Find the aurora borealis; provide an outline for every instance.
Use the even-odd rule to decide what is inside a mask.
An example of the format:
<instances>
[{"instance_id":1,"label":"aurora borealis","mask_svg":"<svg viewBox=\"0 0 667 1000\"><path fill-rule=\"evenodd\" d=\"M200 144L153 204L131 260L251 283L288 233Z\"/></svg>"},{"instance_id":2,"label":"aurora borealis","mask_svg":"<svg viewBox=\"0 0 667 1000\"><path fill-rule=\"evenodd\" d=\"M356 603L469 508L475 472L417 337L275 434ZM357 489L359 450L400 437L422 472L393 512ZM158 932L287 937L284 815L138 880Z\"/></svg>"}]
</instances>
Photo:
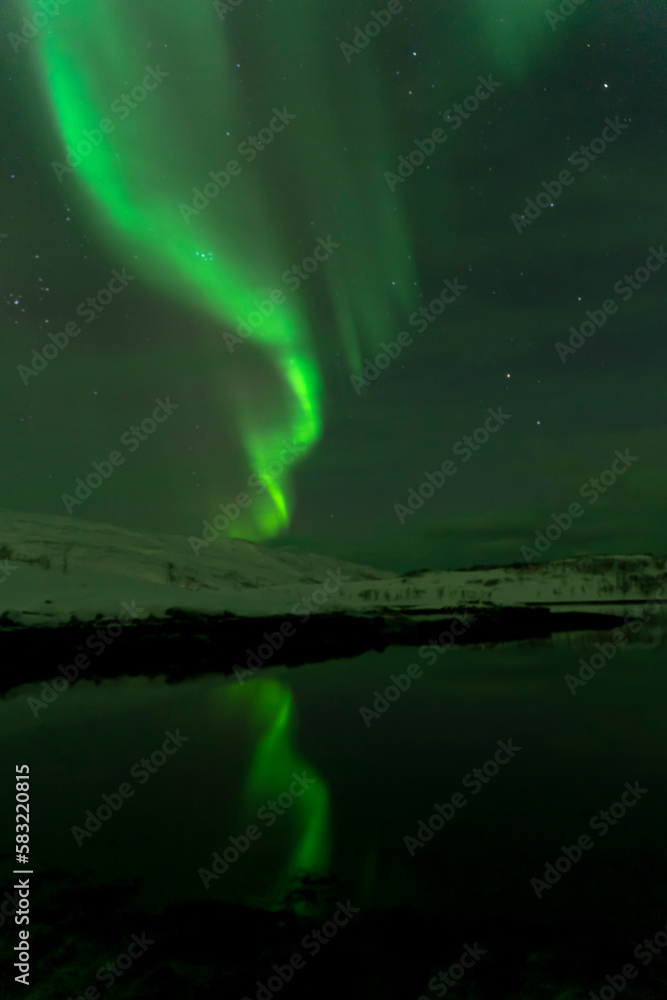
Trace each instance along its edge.
<instances>
[{"instance_id":1,"label":"aurora borealis","mask_svg":"<svg viewBox=\"0 0 667 1000\"><path fill-rule=\"evenodd\" d=\"M39 5L25 4L4 15L9 100L18 142L5 155L5 268L7 455L30 454L25 473L8 486L7 506L63 511L61 501L155 398L171 391L180 415L76 512L84 516L191 535L244 492L253 501L229 521L225 534L296 545L398 568L516 561L539 525L560 509L617 448L631 447L641 458L631 492L623 484L563 541L557 555L607 551L610 531L629 552L663 548L661 519L651 516L662 490L661 431L651 419L663 342L655 336L655 317L664 285L660 271L626 303L612 289L661 246L650 157L656 101L641 96L660 93L657 22L653 5L616 5L599 14L591 4L549 18L535 0L507 5L479 4L466 12L393 5L366 35L363 3L323 11L302 0L285 11L277 5L148 4L137 10L98 1L64 6L31 36L22 19L38 17ZM501 402L514 419L425 510L400 525L392 508ZM564 365L556 347L612 297L619 311ZM69 323L82 330L26 384L17 371L34 360ZM83 322L77 305L102 293L114 271L133 275L128 287ZM411 318L437 299L446 282L466 290L427 321ZM644 54L631 73L612 59L612 49L628 54L636 41ZM610 120L624 129L603 153L596 141ZM570 157L573 182L546 203ZM382 366L402 331L410 342ZM285 447L300 452L287 466ZM511 218L527 214L519 232Z\"/></svg>"},{"instance_id":2,"label":"aurora borealis","mask_svg":"<svg viewBox=\"0 0 667 1000\"><path fill-rule=\"evenodd\" d=\"M256 747L239 809L239 826L243 826L249 816L257 817L269 828L288 810L293 810L291 841L293 845L291 856L285 859L270 888L277 898L281 898L289 887L291 877L300 872L316 876L328 875L330 858L329 793L321 775L316 774L310 766L304 771L304 763L293 746L295 734L293 697L288 686L277 679L262 679L250 686L224 686L219 695L228 723L247 713L251 741ZM287 776L297 781L289 784L290 791L283 787ZM272 803L268 808L264 803L267 799ZM298 778L300 769L304 780Z\"/></svg>"},{"instance_id":3,"label":"aurora borealis","mask_svg":"<svg viewBox=\"0 0 667 1000\"><path fill-rule=\"evenodd\" d=\"M414 656L382 622L384 613L442 637L446 580L424 619L419 601L434 583L422 570L466 569L456 600L490 605L498 566L514 565L521 599L543 586L539 561L667 552L664 393L666 286L663 171L666 28L663 9L652 0L331 0L8 0L0 12L2 134L0 227L4 489L0 581L8 598L2 629L44 660L43 625L61 627L59 650L80 625L79 606L158 593L164 616L128 623L102 673L70 679L49 661L34 674L65 685L35 718L23 701L40 697L41 680L2 700L0 738L30 764L35 800L36 885L49 891L61 871L76 918L40 952L46 1000L80 996L140 925L109 931L85 881L92 871L106 887L134 881L127 894L143 917L151 908L165 943L114 987L118 996L255 997L310 930L299 922L349 899L364 912L330 946L293 980L294 996L325 996L341 955L364 964L364 995L414 1000L484 932L494 941L469 986L485 1000L532 1000L547 988L575 1000L571 985L600 984L615 960L604 952L603 918L616 919L616 943L656 932L667 885L659 842L665 819L660 613L577 692L562 681L610 638L572 633L548 611L513 607L508 639L449 650L441 638L424 671L401 684ZM543 900L529 896L530 878L581 834L586 820L634 780L647 782L647 800ZM403 843L503 739L523 750L447 829L408 854ZM114 795L135 760L148 759L180 724L188 745L82 844L72 840L71 825ZM90 935L62 974L51 959L83 929ZM333 560L362 566L353 601ZM578 585L564 573L549 592L568 605ZM143 665L143 637L156 633L159 662ZM378 725L364 726L359 707L385 702ZM264 623L261 644L244 638L250 616ZM615 581L651 584L629 563ZM399 590L367 567L406 574ZM568 963L579 947L593 963L576 973ZM299 630L297 656L279 615ZM116 527L136 534L116 553ZM616 572L592 560L591 575ZM247 916L258 897L268 908Z\"/></svg>"},{"instance_id":4,"label":"aurora borealis","mask_svg":"<svg viewBox=\"0 0 667 1000\"><path fill-rule=\"evenodd\" d=\"M294 296L272 299L271 275L289 274L289 260L279 234L284 224L254 162L271 142L283 143L309 191L318 162L336 184L343 184L348 202L337 227L358 226L364 187L357 169L343 163L331 120L294 128L294 91L285 86L288 103L271 109L258 132L236 143L245 106L235 78L231 39L210 3L153 6L143 14L164 40L160 48L171 69L145 65L147 42L139 24L128 29L126 11L103 2L87 6L85 14L68 7L38 39L42 76L66 153L51 164L59 183L69 178L78 186L109 247L130 255L146 281L192 308L206 313L217 323L218 352L242 342L231 332L252 329L263 372L261 391L251 384L257 373L230 362L215 391L226 391L251 473L260 476L267 492L237 529L243 538L271 538L289 523L292 504L287 472L266 473L288 440L307 451L321 435L322 379L315 350L313 325ZM334 322L350 363L357 363L362 346L372 347L388 329L384 315L388 300L405 304L414 292L407 240L389 193L380 189L363 208L373 234L376 278L367 275L363 288L336 297ZM313 260L327 260L338 243L318 235L313 258L304 258L305 274L292 264L296 286L310 274ZM310 14L305 3L300 12L297 45L307 40ZM69 52L73 37L79 50L89 54L83 65L72 63ZM338 288L346 285L345 269L333 265L329 278ZM381 289L382 277L397 272L390 297ZM133 79L139 81L129 95L120 91ZM379 114L374 139L379 142L383 121ZM366 67L364 91L374 86ZM222 194L213 211L199 217ZM306 194L306 212L313 212ZM203 170L206 162L219 169Z\"/></svg>"}]
</instances>

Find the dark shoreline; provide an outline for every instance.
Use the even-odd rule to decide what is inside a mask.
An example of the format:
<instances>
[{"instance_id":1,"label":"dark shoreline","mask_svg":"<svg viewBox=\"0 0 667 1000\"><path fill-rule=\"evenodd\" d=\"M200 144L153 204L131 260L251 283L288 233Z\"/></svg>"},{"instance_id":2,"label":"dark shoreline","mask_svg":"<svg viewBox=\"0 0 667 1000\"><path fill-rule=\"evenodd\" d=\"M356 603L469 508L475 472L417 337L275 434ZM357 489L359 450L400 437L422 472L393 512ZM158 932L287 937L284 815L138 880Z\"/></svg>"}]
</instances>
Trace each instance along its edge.
<instances>
[{"instance_id":1,"label":"dark shoreline","mask_svg":"<svg viewBox=\"0 0 667 1000\"><path fill-rule=\"evenodd\" d=\"M295 616L240 617L233 615L210 615L171 610L165 614L127 623L116 638L107 637L108 646L96 634L119 621L99 615L94 621L68 623L57 626L25 626L12 623L5 615L0 621L0 650L4 664L0 684L0 696L25 683L50 681L68 675L58 667L72 665L76 657L84 653L90 664L76 671L71 683L81 678L98 680L123 676L164 677L169 684L212 673L233 675L236 667L250 672L248 660L255 670L277 666L293 667L358 656L368 651L382 651L392 646L493 644L531 639L546 639L559 632L610 630L624 625L619 615L583 611L554 613L549 607L522 606L495 608L470 606L435 612L426 620L427 611L419 610L420 621L407 614L356 616L345 614L317 614L304 622ZM277 635L284 640L279 649L269 643L266 637ZM271 655L256 655L260 647Z\"/></svg>"}]
</instances>

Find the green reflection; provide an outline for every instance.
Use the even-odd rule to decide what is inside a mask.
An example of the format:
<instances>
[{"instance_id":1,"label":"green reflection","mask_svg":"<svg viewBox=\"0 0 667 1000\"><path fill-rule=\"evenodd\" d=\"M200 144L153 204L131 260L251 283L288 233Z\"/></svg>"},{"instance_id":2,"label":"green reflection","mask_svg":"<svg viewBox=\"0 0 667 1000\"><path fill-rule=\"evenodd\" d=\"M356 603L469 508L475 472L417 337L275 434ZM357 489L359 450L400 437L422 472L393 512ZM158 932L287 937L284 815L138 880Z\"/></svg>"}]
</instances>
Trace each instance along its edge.
<instances>
[{"instance_id":1,"label":"green reflection","mask_svg":"<svg viewBox=\"0 0 667 1000\"><path fill-rule=\"evenodd\" d=\"M318 876L326 875L330 857L329 792L323 779L300 755L295 746L296 721L293 695L286 683L274 678L257 678L248 683L225 686L220 692L224 705L234 719L247 712L255 748L246 780L239 816L239 825L247 825L248 817L255 815L268 800L276 800L284 793L294 800L277 819L275 824L288 825L293 834L293 848L281 871L276 876L274 891L277 899L288 889L293 878L300 873ZM294 781L294 775L304 776L306 781L315 779L299 796L291 796L288 790Z\"/></svg>"}]
</instances>

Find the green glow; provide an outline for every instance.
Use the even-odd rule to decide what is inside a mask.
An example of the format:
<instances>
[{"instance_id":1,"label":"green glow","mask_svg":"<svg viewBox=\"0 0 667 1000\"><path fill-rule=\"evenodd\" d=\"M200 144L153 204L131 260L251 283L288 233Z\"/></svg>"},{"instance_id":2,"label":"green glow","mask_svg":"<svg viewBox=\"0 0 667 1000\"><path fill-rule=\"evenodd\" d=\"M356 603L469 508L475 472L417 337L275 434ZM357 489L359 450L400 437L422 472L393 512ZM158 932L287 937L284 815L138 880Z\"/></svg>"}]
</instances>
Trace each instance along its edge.
<instances>
[{"instance_id":1,"label":"green glow","mask_svg":"<svg viewBox=\"0 0 667 1000\"><path fill-rule=\"evenodd\" d=\"M112 242L124 252L131 273L139 273L170 294L220 320L221 331L233 328L275 284L274 276L290 264L275 246L270 207L265 204L254 163L244 163L242 175L232 178L234 196L223 203L224 192L187 225L178 205L191 204L193 187L201 188L209 181L208 170L218 170L231 158L229 132L234 133L236 147L247 133L237 131L236 84L229 76L223 29L210 3L165 4L149 3L141 18L151 22L151 39L157 24L171 31L170 42L151 58L137 20L110 0L91 0L64 8L40 37L43 68L64 146L73 148L93 130L107 117L115 127L77 164L75 175ZM267 351L281 381L291 387L292 395L268 425L256 426L243 437L251 469L256 470L275 456L276 445L297 439L310 448L321 432L321 386L309 331L296 303L288 301L253 337ZM250 534L260 537L274 534L289 521L287 493L281 479L273 482L263 502L256 505ZM134 109L113 110L116 99L141 84L150 65L170 74L158 83ZM241 404L237 419L242 436L247 421ZM58 168L66 184L75 172ZM239 238L239 233L255 232L254 242ZM38 11L37 3L29 2L30 14ZM227 350L221 336L220 355ZM198 121L193 135L192 114Z\"/></svg>"},{"instance_id":2,"label":"green glow","mask_svg":"<svg viewBox=\"0 0 667 1000\"><path fill-rule=\"evenodd\" d=\"M71 170L57 166L64 183L80 185L88 206L113 246L123 253L127 268L181 302L218 320L221 364L227 364L225 398L232 403L250 466L267 488L253 503L250 522L235 524L229 533L256 540L278 534L288 523L292 498L286 469L266 475L288 441L306 453L321 434L321 379L303 303L297 295L290 298L254 332L252 345L241 345L239 361L229 353L221 335L256 308L253 301L267 298L283 271L293 263L281 246L281 226L273 204L266 201L259 163L250 162L195 216L184 217L182 206L192 205L193 189L207 185L210 171L221 171L249 132L244 101L233 73L224 30L209 0L145 0L140 17L114 0L87 0L66 6L38 37L45 80L64 147L76 148L87 133L102 136ZM280 682L256 680L251 686L227 688L225 702L237 709L248 704L257 728L257 748L247 781L244 808L255 808L284 791L304 764L292 746L292 695ZM322 871L328 860L328 793L321 780L294 803L287 821L294 832L294 848L280 877L284 883L299 870ZM122 117L113 108L117 99L141 85L149 66L170 74ZM270 393L255 390L258 370L265 385L271 375ZM270 103L262 118L253 123L256 132L272 114ZM105 118L115 126L104 136L100 127ZM29 14L39 11L36 0L27 0Z\"/></svg>"},{"instance_id":3,"label":"green glow","mask_svg":"<svg viewBox=\"0 0 667 1000\"><path fill-rule=\"evenodd\" d=\"M547 49L553 41L553 30L546 18L546 10L558 12L561 5L557 2L545 3L541 0L491 0L483 5L470 8L477 21L480 37L486 37L489 45L491 62L486 71L494 71L502 83L504 77L520 79L537 60L542 50ZM576 5L571 11L574 16L582 16ZM557 22L558 30L567 29L567 25Z\"/></svg>"},{"instance_id":4,"label":"green glow","mask_svg":"<svg viewBox=\"0 0 667 1000\"><path fill-rule=\"evenodd\" d=\"M253 44L259 45L265 63L273 79L287 79L285 98L297 106L304 103L303 84L307 81L309 103L308 134L296 149L292 176L308 212L305 218L316 222L314 232L330 234L342 244L326 264L324 274L336 335L341 343L349 369L361 373L364 355L376 354L381 341L394 338L417 303L419 289L413 252L399 192L390 192L383 175L403 151L403 140L390 135L387 94L381 90L384 68L378 64L378 51L370 46L360 58L346 64L337 46L330 43L340 35L340 12L332 5L313 4L312 0L290 0L291 18L287 27L285 8L280 10L280 30L270 16L252 27ZM304 72L296 75L291 71L296 52ZM284 39L287 28L290 44L275 45L276 34ZM354 92L354 108L349 107L349 93Z\"/></svg>"},{"instance_id":5,"label":"green glow","mask_svg":"<svg viewBox=\"0 0 667 1000\"><path fill-rule=\"evenodd\" d=\"M324 875L327 871L330 854L329 815L329 793L321 776L302 759L295 747L295 715L292 691L278 679L254 678L250 683L227 685L221 689L221 699L234 718L247 711L253 736L257 741L252 763L246 779L244 795L239 816L239 825L247 825L248 820L269 799L275 799L289 788L293 773L307 772L308 777L316 778L316 783L305 790L276 824L288 824L294 834L293 849L281 872L277 874L275 892L278 897L287 889L293 876L300 872L307 872L312 875Z\"/></svg>"},{"instance_id":6,"label":"green glow","mask_svg":"<svg viewBox=\"0 0 667 1000\"><path fill-rule=\"evenodd\" d=\"M389 144L374 52L348 66L331 40L337 36L335 16L306 0L267 7L261 18L245 17L242 10L220 21L210 0L143 0L141 13L118 0L71 0L36 38L46 88L63 145L61 177L68 192L79 189L89 211L128 269L183 304L215 318L221 365L233 379L238 363L221 337L280 286L282 274L309 254L318 236L341 243L317 275L329 303L317 304L327 327L312 322L311 282L286 294L286 300L252 332L252 344L236 346L273 375L259 390L251 378L233 399L235 421L251 471L257 473L279 455L285 442L299 441L306 455L322 432L323 381L313 341L339 340L350 369L360 372L364 354L396 334L417 290L411 251L398 198L382 182L382 172L399 151ZM294 510L289 467L267 484L267 492L244 511L227 534L258 540L281 532ZM194 188L202 189L232 158L241 163L241 172L187 223L179 206L192 204ZM272 121L274 107L296 115L251 162L238 155L239 144ZM130 109L117 101L142 83L149 67L169 74ZM65 169L65 147L76 148L87 129L103 136L73 169ZM359 93L352 119L342 123L340 109L350 84ZM290 191L298 193L298 202L289 208L282 205L286 180L273 181L279 168L288 171ZM257 82L251 91L252 58L262 66L263 96L257 101ZM221 495L210 499L212 510L239 491L221 483ZM290 230L294 213L300 223L297 255ZM251 54L240 73L236 53L241 45ZM29 17L40 11L37 0L23 0ZM105 136L99 129L104 118L114 126ZM361 140L366 155L355 155Z\"/></svg>"}]
</instances>

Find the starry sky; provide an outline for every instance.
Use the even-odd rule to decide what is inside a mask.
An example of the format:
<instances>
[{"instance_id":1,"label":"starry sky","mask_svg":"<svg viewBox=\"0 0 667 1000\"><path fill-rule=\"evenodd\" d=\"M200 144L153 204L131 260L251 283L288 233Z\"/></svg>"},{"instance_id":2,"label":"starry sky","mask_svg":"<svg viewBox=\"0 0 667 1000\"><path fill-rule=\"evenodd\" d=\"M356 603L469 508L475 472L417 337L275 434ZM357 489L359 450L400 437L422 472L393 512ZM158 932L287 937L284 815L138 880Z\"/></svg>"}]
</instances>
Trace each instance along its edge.
<instances>
[{"instance_id":1,"label":"starry sky","mask_svg":"<svg viewBox=\"0 0 667 1000\"><path fill-rule=\"evenodd\" d=\"M382 6L347 0L320 10L309 0L129 4L123 0L71 3L48 16L31 0L11 1L0 14L3 131L0 220L4 506L196 537L222 511L219 534L333 554L393 570L523 562L538 533L579 502L571 527L551 530L543 557L667 551L661 500L665 492L664 341L667 266L662 178L665 19L658 3L624 0L582 4L566 14L540 0L476 1L464 6L409 0ZM81 500L74 489L96 469L98 481Z\"/></svg>"}]
</instances>

